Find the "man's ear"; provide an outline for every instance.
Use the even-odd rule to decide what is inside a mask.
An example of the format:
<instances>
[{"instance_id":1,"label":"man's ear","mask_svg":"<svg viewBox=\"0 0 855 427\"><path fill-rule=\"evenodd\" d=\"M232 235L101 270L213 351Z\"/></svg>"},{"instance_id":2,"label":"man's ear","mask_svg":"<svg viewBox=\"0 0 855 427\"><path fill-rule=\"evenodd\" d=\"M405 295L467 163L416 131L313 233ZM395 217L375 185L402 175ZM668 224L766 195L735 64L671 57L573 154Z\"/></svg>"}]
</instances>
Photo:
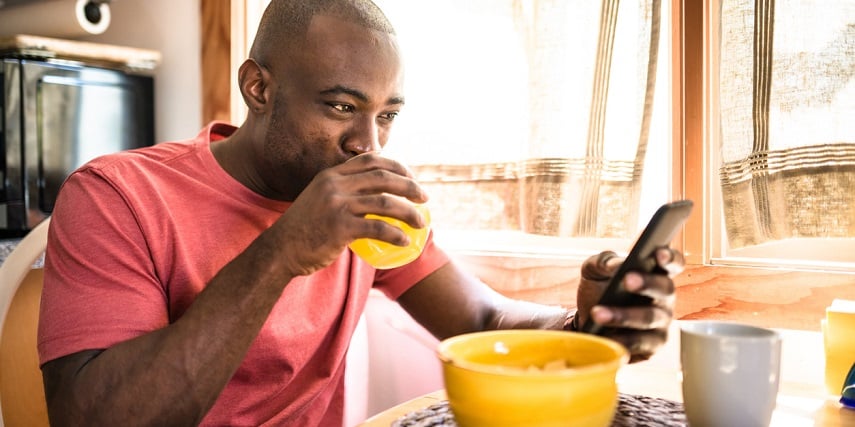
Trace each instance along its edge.
<instances>
[{"instance_id":1,"label":"man's ear","mask_svg":"<svg viewBox=\"0 0 855 427\"><path fill-rule=\"evenodd\" d=\"M267 108L268 104L268 95L267 91L269 84L270 75L263 66L259 64L253 59L248 59L243 62L239 69L238 80L239 87L244 101L251 112L260 112Z\"/></svg>"}]
</instances>

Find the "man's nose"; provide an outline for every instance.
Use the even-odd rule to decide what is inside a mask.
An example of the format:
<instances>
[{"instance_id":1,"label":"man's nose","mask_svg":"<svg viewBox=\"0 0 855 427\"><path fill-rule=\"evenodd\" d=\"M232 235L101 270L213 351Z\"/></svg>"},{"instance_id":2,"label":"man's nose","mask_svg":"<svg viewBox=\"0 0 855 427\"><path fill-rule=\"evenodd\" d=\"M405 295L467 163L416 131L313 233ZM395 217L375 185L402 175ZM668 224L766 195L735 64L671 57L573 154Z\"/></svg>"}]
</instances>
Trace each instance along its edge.
<instances>
[{"instance_id":1,"label":"man's nose","mask_svg":"<svg viewBox=\"0 0 855 427\"><path fill-rule=\"evenodd\" d=\"M381 151L383 145L381 129L373 119L371 120L363 120L356 126L347 142L347 149L357 155L369 152Z\"/></svg>"}]
</instances>

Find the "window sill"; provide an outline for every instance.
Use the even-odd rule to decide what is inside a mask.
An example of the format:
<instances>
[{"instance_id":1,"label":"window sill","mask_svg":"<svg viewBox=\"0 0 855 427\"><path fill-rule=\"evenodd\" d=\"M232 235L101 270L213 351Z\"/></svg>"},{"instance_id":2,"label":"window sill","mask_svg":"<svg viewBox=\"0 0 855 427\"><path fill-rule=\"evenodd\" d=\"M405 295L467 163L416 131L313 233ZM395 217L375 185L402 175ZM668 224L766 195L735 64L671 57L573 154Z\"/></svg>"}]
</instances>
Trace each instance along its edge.
<instances>
[{"instance_id":1,"label":"window sill","mask_svg":"<svg viewBox=\"0 0 855 427\"><path fill-rule=\"evenodd\" d=\"M798 270L782 268L733 267L704 265L700 266L688 266L675 280L677 287L677 299L675 316L680 319L699 319L710 318L735 321L766 327L820 331L820 321L825 315L825 309L835 299L855 299L855 272L825 272Z\"/></svg>"},{"instance_id":2,"label":"window sill","mask_svg":"<svg viewBox=\"0 0 855 427\"><path fill-rule=\"evenodd\" d=\"M613 250L617 252L628 249L632 242L628 239L604 238L573 238L546 236L525 233L520 231L502 230L459 230L443 229L435 234L436 241L444 250L455 253L475 256L507 258L512 259L574 260L581 261L593 254L606 250Z\"/></svg>"}]
</instances>

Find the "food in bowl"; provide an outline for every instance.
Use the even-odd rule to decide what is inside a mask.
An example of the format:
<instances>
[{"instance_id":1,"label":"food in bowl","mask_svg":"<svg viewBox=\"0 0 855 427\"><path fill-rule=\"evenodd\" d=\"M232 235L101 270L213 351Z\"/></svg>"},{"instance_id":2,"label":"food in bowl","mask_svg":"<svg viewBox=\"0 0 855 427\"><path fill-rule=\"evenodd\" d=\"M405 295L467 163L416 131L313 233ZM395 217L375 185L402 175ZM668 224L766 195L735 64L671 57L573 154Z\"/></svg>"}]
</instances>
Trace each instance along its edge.
<instances>
[{"instance_id":1,"label":"food in bowl","mask_svg":"<svg viewBox=\"0 0 855 427\"><path fill-rule=\"evenodd\" d=\"M621 344L608 339L583 333L537 330L505 330L470 333L443 340L438 347L438 356L443 366L443 375L450 408L459 427L487 427L607 426L611 424L618 401L618 395L615 377L620 367L628 362L628 353Z\"/></svg>"}]
</instances>

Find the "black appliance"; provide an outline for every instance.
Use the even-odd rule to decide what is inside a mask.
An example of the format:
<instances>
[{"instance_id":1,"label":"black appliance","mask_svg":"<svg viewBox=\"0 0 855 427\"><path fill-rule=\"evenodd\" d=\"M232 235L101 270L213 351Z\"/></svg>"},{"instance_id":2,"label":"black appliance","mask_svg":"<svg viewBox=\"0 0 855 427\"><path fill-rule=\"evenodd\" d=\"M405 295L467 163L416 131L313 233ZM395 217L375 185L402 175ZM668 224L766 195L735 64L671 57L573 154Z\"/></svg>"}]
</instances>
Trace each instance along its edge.
<instances>
[{"instance_id":1,"label":"black appliance","mask_svg":"<svg viewBox=\"0 0 855 427\"><path fill-rule=\"evenodd\" d=\"M0 237L21 237L51 213L60 185L70 173L81 165L100 155L154 144L153 76L118 68L114 69L99 64L95 67L83 61L33 57L30 53L0 53L0 150L0 177L3 185L0 189Z\"/></svg>"}]
</instances>

